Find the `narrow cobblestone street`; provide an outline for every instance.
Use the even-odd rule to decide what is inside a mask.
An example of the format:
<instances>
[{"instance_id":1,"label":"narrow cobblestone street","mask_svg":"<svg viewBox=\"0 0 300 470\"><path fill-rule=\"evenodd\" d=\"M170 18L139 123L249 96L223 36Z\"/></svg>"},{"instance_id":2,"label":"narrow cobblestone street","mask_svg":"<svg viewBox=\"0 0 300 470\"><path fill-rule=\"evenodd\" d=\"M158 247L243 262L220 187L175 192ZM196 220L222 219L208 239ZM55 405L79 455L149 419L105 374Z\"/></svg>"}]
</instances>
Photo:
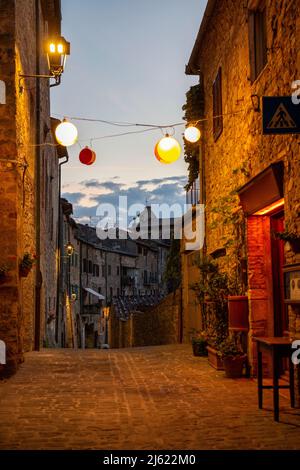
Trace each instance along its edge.
<instances>
[{"instance_id":1,"label":"narrow cobblestone street","mask_svg":"<svg viewBox=\"0 0 300 470\"><path fill-rule=\"evenodd\" d=\"M16 376L0 384L0 449L193 449L300 449L299 431L300 425L300 410L291 410L286 400L281 398L281 423L274 423L271 410L271 395L266 392L265 409L261 411L257 409L256 383L248 379L233 380L224 378L223 372L217 372L209 366L206 359L193 357L189 346L179 345L117 350L87 350L78 352L70 350L45 350L39 353L30 353Z\"/></svg>"}]
</instances>

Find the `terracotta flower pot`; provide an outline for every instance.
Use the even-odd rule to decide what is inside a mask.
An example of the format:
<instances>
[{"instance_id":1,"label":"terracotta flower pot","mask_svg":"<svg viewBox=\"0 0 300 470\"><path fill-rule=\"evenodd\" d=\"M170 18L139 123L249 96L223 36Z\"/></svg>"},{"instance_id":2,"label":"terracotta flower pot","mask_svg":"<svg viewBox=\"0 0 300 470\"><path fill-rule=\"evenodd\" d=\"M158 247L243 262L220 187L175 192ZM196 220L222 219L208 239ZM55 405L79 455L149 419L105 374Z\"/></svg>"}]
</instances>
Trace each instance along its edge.
<instances>
[{"instance_id":1,"label":"terracotta flower pot","mask_svg":"<svg viewBox=\"0 0 300 470\"><path fill-rule=\"evenodd\" d=\"M247 357L246 355L241 355L243 356L228 356L223 358L223 362L225 371L225 374L227 378L241 378L243 374L243 370L245 362Z\"/></svg>"},{"instance_id":2,"label":"terracotta flower pot","mask_svg":"<svg viewBox=\"0 0 300 470\"><path fill-rule=\"evenodd\" d=\"M217 350L210 346L207 346L208 358L208 360L209 364L217 370L224 370L224 367L222 357L219 355Z\"/></svg>"},{"instance_id":3,"label":"terracotta flower pot","mask_svg":"<svg viewBox=\"0 0 300 470\"><path fill-rule=\"evenodd\" d=\"M229 320L228 325L230 330L243 331L249 331L249 319L248 296L228 296L228 308Z\"/></svg>"}]
</instances>

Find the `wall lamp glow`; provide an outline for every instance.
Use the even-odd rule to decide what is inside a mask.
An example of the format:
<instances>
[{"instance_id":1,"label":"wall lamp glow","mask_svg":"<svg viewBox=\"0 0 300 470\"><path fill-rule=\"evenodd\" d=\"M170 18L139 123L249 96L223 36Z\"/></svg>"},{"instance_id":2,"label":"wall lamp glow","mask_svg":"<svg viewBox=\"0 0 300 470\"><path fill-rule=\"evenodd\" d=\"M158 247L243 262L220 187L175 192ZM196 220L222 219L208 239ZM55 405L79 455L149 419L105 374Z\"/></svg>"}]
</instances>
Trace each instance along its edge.
<instances>
[{"instance_id":1,"label":"wall lamp glow","mask_svg":"<svg viewBox=\"0 0 300 470\"><path fill-rule=\"evenodd\" d=\"M69 257L71 257L74 253L74 245L73 247L72 243L69 242L66 246L66 252Z\"/></svg>"},{"instance_id":2,"label":"wall lamp glow","mask_svg":"<svg viewBox=\"0 0 300 470\"><path fill-rule=\"evenodd\" d=\"M66 59L67 55L70 55L70 43L66 41L64 37L55 37L57 38L52 38L45 43L45 50L47 57L48 62L48 66L50 73L53 77L60 77L64 71L65 67Z\"/></svg>"},{"instance_id":3,"label":"wall lamp glow","mask_svg":"<svg viewBox=\"0 0 300 470\"><path fill-rule=\"evenodd\" d=\"M21 94L23 92L23 88L20 82L25 78L39 78L48 79L55 78L55 83L50 84L50 87L58 86L61 82L61 76L64 71L65 67L66 59L67 55L70 55L70 43L66 41L64 37L58 36L49 39L45 42L44 47L44 52L46 55L48 64L49 74L19 74L19 90Z\"/></svg>"}]
</instances>

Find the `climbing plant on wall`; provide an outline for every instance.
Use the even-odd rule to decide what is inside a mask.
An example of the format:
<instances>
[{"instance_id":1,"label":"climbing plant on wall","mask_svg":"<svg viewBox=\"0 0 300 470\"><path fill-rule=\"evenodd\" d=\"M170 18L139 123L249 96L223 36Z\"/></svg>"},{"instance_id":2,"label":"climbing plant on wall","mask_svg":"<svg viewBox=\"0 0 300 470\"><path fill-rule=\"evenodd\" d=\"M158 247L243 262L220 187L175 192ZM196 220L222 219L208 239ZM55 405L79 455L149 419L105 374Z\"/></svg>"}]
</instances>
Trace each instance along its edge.
<instances>
[{"instance_id":1,"label":"climbing plant on wall","mask_svg":"<svg viewBox=\"0 0 300 470\"><path fill-rule=\"evenodd\" d=\"M243 274L244 270L244 261L246 257L246 223L244 213L240 204L238 193L239 186L226 195L219 197L217 203L212 207L210 212L215 215L214 221L210 224L209 229L214 230L221 226L226 229L222 239L224 243L223 247L226 248L231 265L234 269L230 278L230 284L231 294L236 295L244 294L246 289L246 285ZM232 171L233 176L239 174L249 178L251 169L246 162Z\"/></svg>"},{"instance_id":2,"label":"climbing plant on wall","mask_svg":"<svg viewBox=\"0 0 300 470\"><path fill-rule=\"evenodd\" d=\"M203 87L200 83L199 85L192 86L186 94L186 103L182 108L185 113L183 119L190 123L194 123L194 125L200 129L200 123L196 122L204 117L204 102ZM199 174L199 146L188 142L184 139L184 158L188 165L188 182L185 188L187 190L189 190Z\"/></svg>"}]
</instances>

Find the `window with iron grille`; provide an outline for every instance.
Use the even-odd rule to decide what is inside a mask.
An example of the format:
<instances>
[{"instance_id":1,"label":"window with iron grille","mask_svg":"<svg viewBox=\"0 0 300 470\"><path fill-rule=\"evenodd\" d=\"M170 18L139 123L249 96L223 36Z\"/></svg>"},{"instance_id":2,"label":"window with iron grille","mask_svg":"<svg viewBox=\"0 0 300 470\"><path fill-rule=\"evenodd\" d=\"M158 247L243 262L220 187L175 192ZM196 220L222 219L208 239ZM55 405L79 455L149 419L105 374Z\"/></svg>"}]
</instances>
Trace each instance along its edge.
<instances>
[{"instance_id":1,"label":"window with iron grille","mask_svg":"<svg viewBox=\"0 0 300 470\"><path fill-rule=\"evenodd\" d=\"M249 46L250 68L250 78L252 82L255 81L267 63L267 41L266 18L266 8L262 6L256 10L249 10L248 22L249 34Z\"/></svg>"},{"instance_id":2,"label":"window with iron grille","mask_svg":"<svg viewBox=\"0 0 300 470\"><path fill-rule=\"evenodd\" d=\"M222 103L222 75L221 68L219 68L218 73L215 80L213 84L213 134L215 142L219 138L222 133L223 129Z\"/></svg>"}]
</instances>

